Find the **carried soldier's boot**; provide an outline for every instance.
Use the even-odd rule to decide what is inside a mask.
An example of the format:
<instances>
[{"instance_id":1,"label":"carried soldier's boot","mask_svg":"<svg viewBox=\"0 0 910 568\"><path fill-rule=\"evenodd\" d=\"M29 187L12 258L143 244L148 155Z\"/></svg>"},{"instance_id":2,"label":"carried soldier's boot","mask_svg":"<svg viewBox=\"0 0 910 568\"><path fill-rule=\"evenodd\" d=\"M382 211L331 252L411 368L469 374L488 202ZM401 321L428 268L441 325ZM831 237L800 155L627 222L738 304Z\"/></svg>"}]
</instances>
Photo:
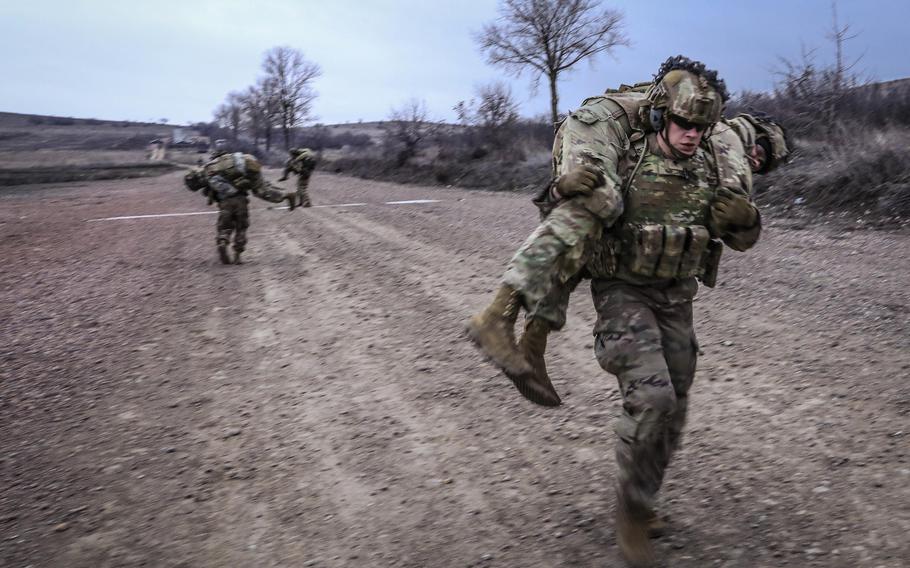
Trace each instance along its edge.
<instances>
[{"instance_id":1,"label":"carried soldier's boot","mask_svg":"<svg viewBox=\"0 0 910 568\"><path fill-rule=\"evenodd\" d=\"M231 264L231 259L228 253L227 244L223 243L217 245L220 261L224 264Z\"/></svg>"},{"instance_id":2,"label":"carried soldier's boot","mask_svg":"<svg viewBox=\"0 0 910 568\"><path fill-rule=\"evenodd\" d=\"M532 367L532 372L524 375L516 374L505 371L506 375L512 380L516 387L523 396L534 403L545 406L557 406L561 404L561 400L551 382L546 369L545 354L548 334L550 330L549 324L541 318L533 317L527 320L524 332L518 343L518 348L524 358Z\"/></svg>"},{"instance_id":3,"label":"carried soldier's boot","mask_svg":"<svg viewBox=\"0 0 910 568\"><path fill-rule=\"evenodd\" d=\"M616 513L616 541L629 566L633 568L650 568L655 566L656 558L649 539L649 522L648 513L644 511L639 511L629 506L622 497L618 495Z\"/></svg>"},{"instance_id":4,"label":"carried soldier's boot","mask_svg":"<svg viewBox=\"0 0 910 568\"><path fill-rule=\"evenodd\" d=\"M514 326L520 311L519 293L508 285L501 285L492 303L482 312L470 318L466 330L469 337L494 364L508 373L516 375L529 375L533 370L519 350L515 340Z\"/></svg>"},{"instance_id":5,"label":"carried soldier's boot","mask_svg":"<svg viewBox=\"0 0 910 568\"><path fill-rule=\"evenodd\" d=\"M646 521L647 525L647 530L649 538L659 538L665 535L669 531L669 526L666 520L653 511L651 511Z\"/></svg>"}]
</instances>

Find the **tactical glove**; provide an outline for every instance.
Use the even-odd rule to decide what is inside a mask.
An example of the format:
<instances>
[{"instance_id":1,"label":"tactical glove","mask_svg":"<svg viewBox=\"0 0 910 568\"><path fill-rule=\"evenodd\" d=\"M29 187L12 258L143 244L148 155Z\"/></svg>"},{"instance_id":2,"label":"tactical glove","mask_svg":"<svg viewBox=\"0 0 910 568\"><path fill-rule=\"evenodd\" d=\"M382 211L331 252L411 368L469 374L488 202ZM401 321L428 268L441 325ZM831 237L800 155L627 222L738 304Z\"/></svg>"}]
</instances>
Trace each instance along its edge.
<instances>
[{"instance_id":1,"label":"tactical glove","mask_svg":"<svg viewBox=\"0 0 910 568\"><path fill-rule=\"evenodd\" d=\"M562 199L568 198L577 195L590 195L594 189L605 184L604 174L595 167L588 165L583 165L573 169L557 178L555 186L555 190L556 196Z\"/></svg>"},{"instance_id":2,"label":"tactical glove","mask_svg":"<svg viewBox=\"0 0 910 568\"><path fill-rule=\"evenodd\" d=\"M747 197L736 193L726 188L719 188L711 207L711 214L714 227L721 233L727 232L734 227L750 228L756 225L758 212Z\"/></svg>"}]
</instances>

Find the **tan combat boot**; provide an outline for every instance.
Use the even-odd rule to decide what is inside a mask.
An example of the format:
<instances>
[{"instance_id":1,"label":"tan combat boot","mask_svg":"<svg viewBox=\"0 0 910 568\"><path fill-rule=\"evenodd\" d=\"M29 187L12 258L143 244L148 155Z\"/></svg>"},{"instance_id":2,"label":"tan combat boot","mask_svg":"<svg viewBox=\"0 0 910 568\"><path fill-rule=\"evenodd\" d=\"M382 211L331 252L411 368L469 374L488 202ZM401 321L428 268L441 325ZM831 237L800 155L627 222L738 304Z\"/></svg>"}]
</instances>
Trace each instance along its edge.
<instances>
[{"instance_id":1,"label":"tan combat boot","mask_svg":"<svg viewBox=\"0 0 910 568\"><path fill-rule=\"evenodd\" d=\"M519 293L508 285L502 285L497 292L492 303L481 313L470 318L466 330L469 337L494 364L509 374L520 375L529 375L533 370L519 350L515 340L514 327L520 310Z\"/></svg>"},{"instance_id":2,"label":"tan combat boot","mask_svg":"<svg viewBox=\"0 0 910 568\"><path fill-rule=\"evenodd\" d=\"M234 260L234 264L238 265L242 264L241 255L241 251L235 251Z\"/></svg>"},{"instance_id":3,"label":"tan combat boot","mask_svg":"<svg viewBox=\"0 0 910 568\"><path fill-rule=\"evenodd\" d=\"M655 539L664 536L669 530L669 525L665 519L661 517L655 512L652 511L646 521L648 534L649 538Z\"/></svg>"},{"instance_id":4,"label":"tan combat boot","mask_svg":"<svg viewBox=\"0 0 910 568\"><path fill-rule=\"evenodd\" d=\"M218 252L220 260L223 264L231 264L231 260L227 248L227 244L219 244L217 248L218 248Z\"/></svg>"},{"instance_id":5,"label":"tan combat boot","mask_svg":"<svg viewBox=\"0 0 910 568\"><path fill-rule=\"evenodd\" d=\"M650 568L656 565L656 558L649 539L649 519L646 513L634 511L627 505L622 497L618 496L617 501L616 524L616 541L629 566L633 568Z\"/></svg>"},{"instance_id":6,"label":"tan combat boot","mask_svg":"<svg viewBox=\"0 0 910 568\"><path fill-rule=\"evenodd\" d=\"M544 358L549 330L549 324L543 319L532 317L527 320L524 333L518 343L518 348L524 359L532 366L532 372L524 375L516 374L505 371L506 375L512 380L516 387L523 396L534 403L545 406L557 406L561 404L561 400L552 384L548 375Z\"/></svg>"}]
</instances>

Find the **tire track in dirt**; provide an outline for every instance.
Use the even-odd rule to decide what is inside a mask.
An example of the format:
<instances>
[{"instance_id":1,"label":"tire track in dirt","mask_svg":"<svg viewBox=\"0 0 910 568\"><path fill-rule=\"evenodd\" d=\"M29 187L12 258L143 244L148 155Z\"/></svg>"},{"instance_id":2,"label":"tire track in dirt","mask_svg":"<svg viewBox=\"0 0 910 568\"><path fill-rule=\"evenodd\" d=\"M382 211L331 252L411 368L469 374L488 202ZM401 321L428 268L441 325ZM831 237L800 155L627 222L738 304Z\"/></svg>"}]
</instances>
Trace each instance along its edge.
<instances>
[{"instance_id":1,"label":"tire track in dirt","mask_svg":"<svg viewBox=\"0 0 910 568\"><path fill-rule=\"evenodd\" d=\"M455 259L442 248L402 234L355 213L327 213L313 220L310 230L332 245L326 250L315 244L312 248L321 259L320 266L355 267L354 271L335 278L336 285L346 296L373 295L388 299L398 311L385 337L361 326L357 329L386 347L402 345L415 352L414 369L404 369L395 374L379 369L378 376L396 376L396 399L404 393L406 404L395 404L389 411L417 403L429 420L421 416L411 430L429 432L439 429L433 424L456 424L448 430L474 433L482 438L467 456L457 445L447 450L445 433L434 438L447 463L456 464L455 483L475 485L489 493L491 515L514 540L524 539L512 497L539 501L537 505L546 512L555 496L572 489L536 486L552 483L539 475L533 465L552 462L548 448L536 450L538 435L565 438L560 427L539 422L546 413L520 399L509 384L488 365L480 363L471 346L461 336L461 327L468 312L468 297L447 290L463 291L462 276L452 277L450 263ZM504 439L506 445L522 448L512 456L505 456L495 479L486 479L471 472L470 461L482 462L485 453L502 451ZM564 459L599 465L599 454L589 452L582 443L569 441L580 437L570 431ZM508 424L525 423L517 431L488 418L478 421L477 416L504 417ZM595 503L602 508L604 484L594 482ZM555 561L550 552L533 556L544 565ZM439 397L464 399L454 406L439 405ZM590 428L600 434L604 426L599 412ZM426 383L435 377L452 377L447 383ZM338 322L326 322L326 328L337 327ZM451 533L452 528L438 527L438 531ZM504 485L502 493L497 495L498 483ZM598 471L592 478L602 479ZM348 311L356 314L357 305ZM442 260L443 266L433 264Z\"/></svg>"},{"instance_id":2,"label":"tire track in dirt","mask_svg":"<svg viewBox=\"0 0 910 568\"><path fill-rule=\"evenodd\" d=\"M534 224L534 211L521 197L440 189L445 202L418 206L377 206L354 210L255 211L246 265L223 267L213 260L211 217L82 225L73 219L196 208L199 197L175 188L177 176L139 182L88 184L92 189L58 188L16 198L15 208L0 211L0 226L14 254L0 278L13 324L11 388L3 392L4 475L0 506L18 511L16 520L0 519L0 564L46 566L188 566L554 566L620 565L612 537L612 418L620 411L612 382L591 356L590 299L582 287L574 295L567 330L553 336L548 362L567 406L551 412L529 405L459 336L464 319L487 302L509 255ZM905 441L910 392L900 377L907 360L907 265L899 265L907 236L863 232L844 237L812 229L795 234L771 230L756 250L726 258L722 287L702 295L695 307L705 354L695 386L692 426L664 489L673 532L657 546L673 566L902 566L910 524ZM315 199L370 202L427 197L429 189L324 176L316 178ZM54 320L36 317L49 296L61 302ZM15 221L41 214L49 222Z\"/></svg>"}]
</instances>

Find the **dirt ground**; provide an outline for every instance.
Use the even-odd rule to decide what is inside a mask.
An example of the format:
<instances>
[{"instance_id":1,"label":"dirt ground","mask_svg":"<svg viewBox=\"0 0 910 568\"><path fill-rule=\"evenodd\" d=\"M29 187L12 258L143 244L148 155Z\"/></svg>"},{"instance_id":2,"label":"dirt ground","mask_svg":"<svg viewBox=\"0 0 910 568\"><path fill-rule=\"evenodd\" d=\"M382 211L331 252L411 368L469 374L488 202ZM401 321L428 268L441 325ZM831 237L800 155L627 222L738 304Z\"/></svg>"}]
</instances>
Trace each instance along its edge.
<instances>
[{"instance_id":1,"label":"dirt ground","mask_svg":"<svg viewBox=\"0 0 910 568\"><path fill-rule=\"evenodd\" d=\"M575 293L568 328L551 339L550 369L565 405L547 410L528 403L461 337L463 321L487 302L512 251L536 224L536 212L525 196L388 184L317 174L310 188L317 208L288 213L254 199L247 264L227 267L216 262L213 214L93 221L104 217L209 211L200 196L184 190L178 173L157 178L6 188L0 191L0 565L14 567L253 567L511 567L622 566L612 530L613 420L620 408L615 380L599 369L592 351L593 308L586 289ZM719 287L701 292L695 307L702 354L687 437L661 494L672 532L656 543L666 567L901 567L910 565L910 261L910 234L825 227L769 216L760 245L746 254L727 252ZM437 203L387 204L387 201L438 199Z\"/></svg>"}]
</instances>

